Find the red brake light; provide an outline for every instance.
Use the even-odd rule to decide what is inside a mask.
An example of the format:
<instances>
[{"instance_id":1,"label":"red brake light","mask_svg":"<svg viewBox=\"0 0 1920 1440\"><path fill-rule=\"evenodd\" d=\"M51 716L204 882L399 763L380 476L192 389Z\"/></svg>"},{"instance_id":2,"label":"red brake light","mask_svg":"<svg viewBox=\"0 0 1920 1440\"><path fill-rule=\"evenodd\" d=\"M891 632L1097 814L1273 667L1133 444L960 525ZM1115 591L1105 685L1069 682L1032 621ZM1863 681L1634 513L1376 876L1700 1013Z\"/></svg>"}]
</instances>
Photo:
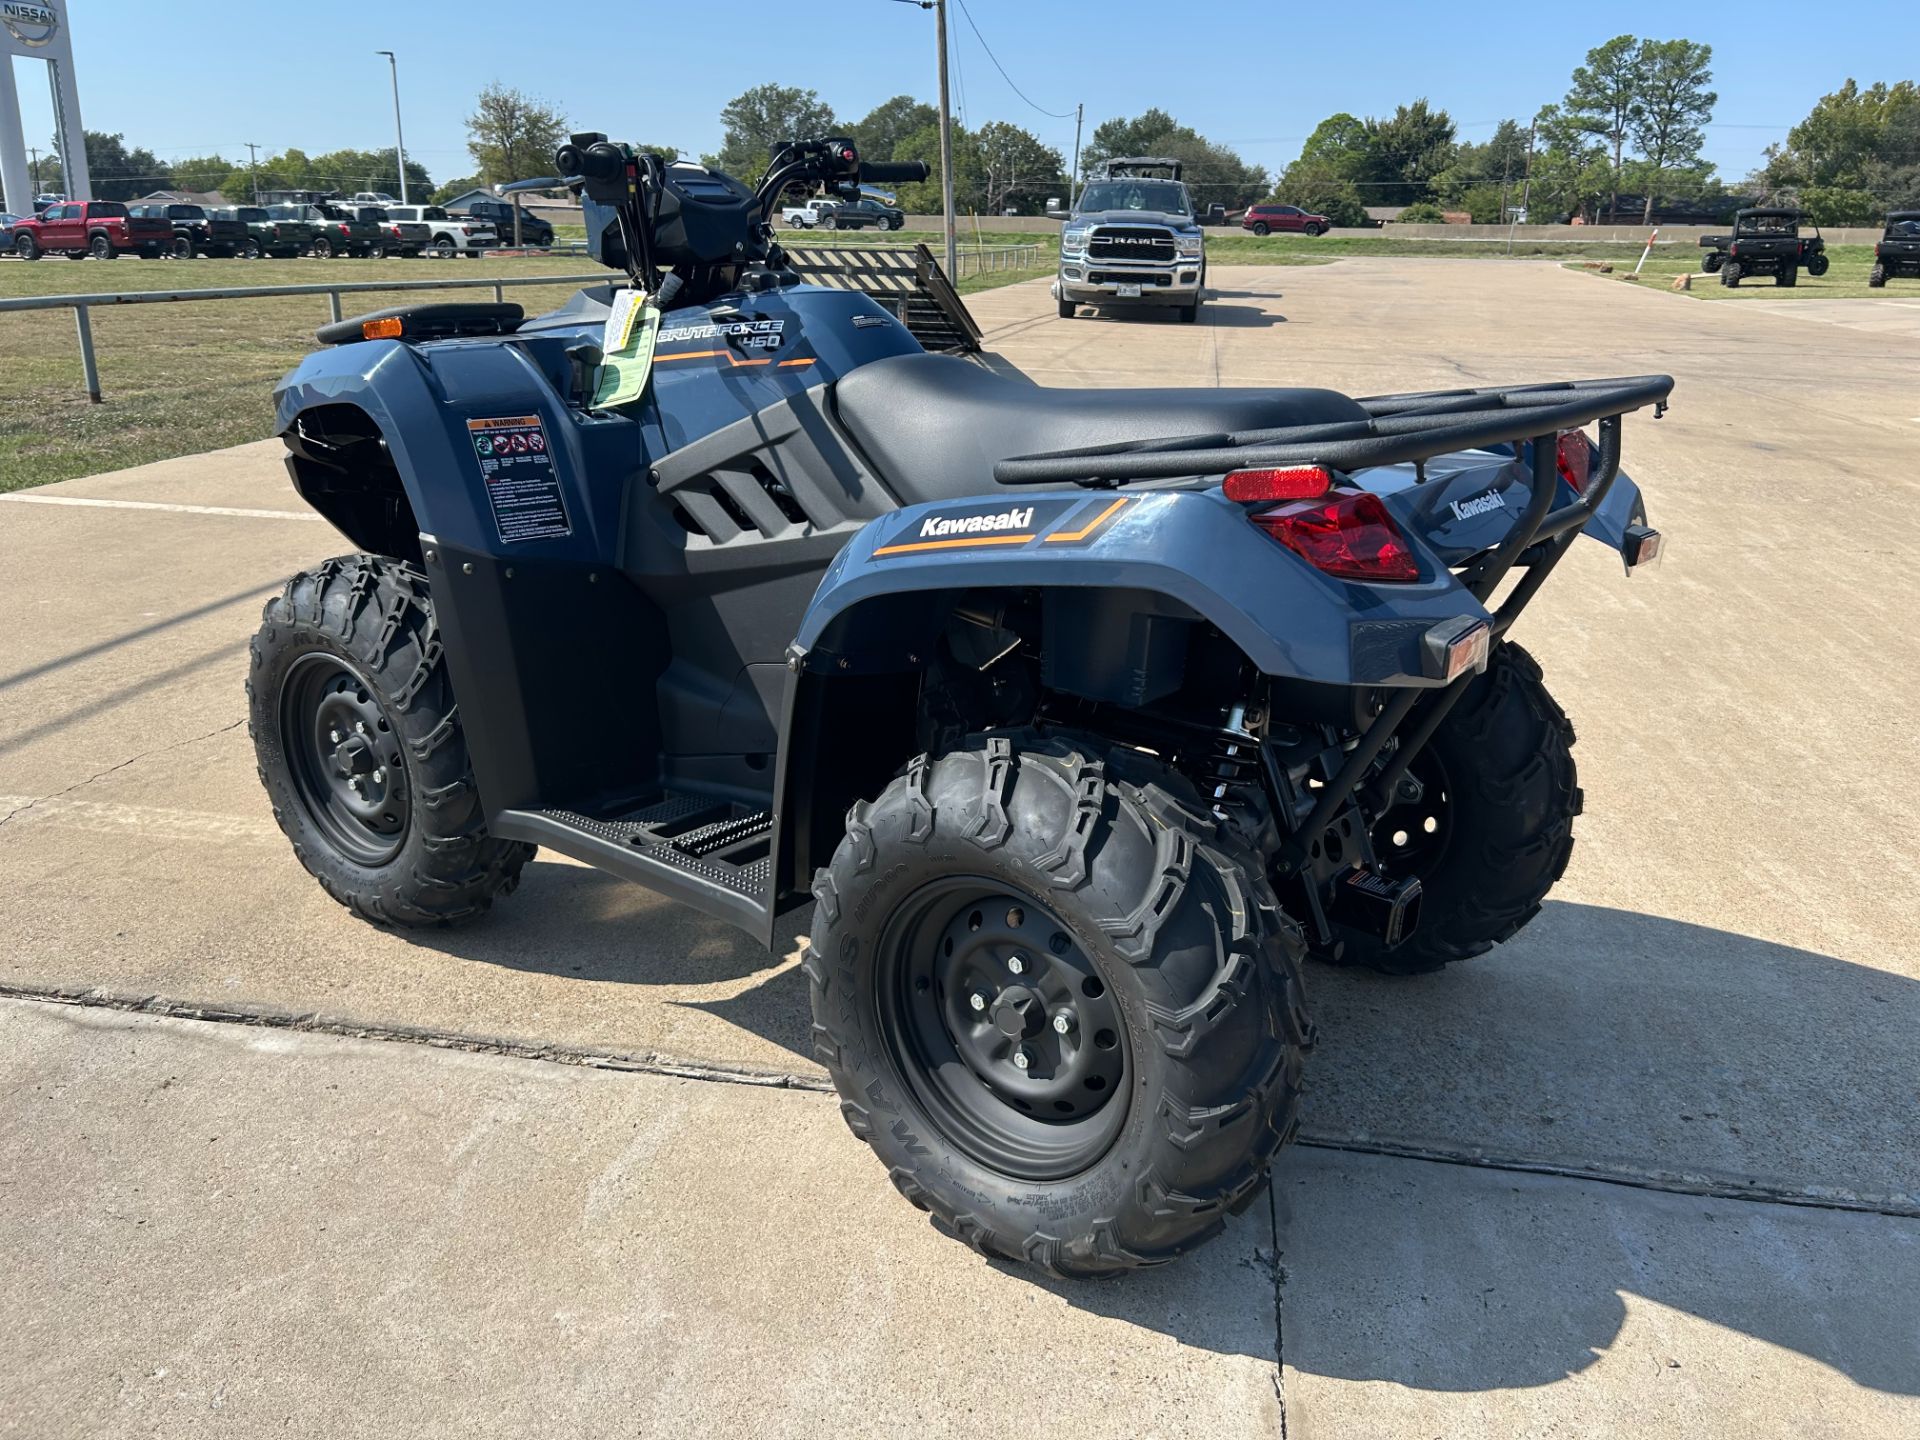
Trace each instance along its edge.
<instances>
[{"instance_id":1,"label":"red brake light","mask_svg":"<svg viewBox=\"0 0 1920 1440\"><path fill-rule=\"evenodd\" d=\"M338 227L341 234L350 237L351 233L351 228L349 224L345 223L341 223Z\"/></svg>"},{"instance_id":2,"label":"red brake light","mask_svg":"<svg viewBox=\"0 0 1920 1440\"><path fill-rule=\"evenodd\" d=\"M1312 499L1325 495L1332 485L1331 473L1323 467L1304 467L1236 469L1225 477L1224 488L1226 498L1238 502L1276 502Z\"/></svg>"},{"instance_id":3,"label":"red brake light","mask_svg":"<svg viewBox=\"0 0 1920 1440\"><path fill-rule=\"evenodd\" d=\"M1583 432L1576 430L1560 431L1557 442L1557 464L1559 476L1577 493L1583 493L1589 477L1590 453L1588 442Z\"/></svg>"},{"instance_id":4,"label":"red brake light","mask_svg":"<svg viewBox=\"0 0 1920 1440\"><path fill-rule=\"evenodd\" d=\"M1373 582L1408 582L1420 579L1419 565L1378 495L1365 491L1343 494L1319 504L1297 503L1255 513L1250 517L1255 524L1323 572L1340 578Z\"/></svg>"}]
</instances>

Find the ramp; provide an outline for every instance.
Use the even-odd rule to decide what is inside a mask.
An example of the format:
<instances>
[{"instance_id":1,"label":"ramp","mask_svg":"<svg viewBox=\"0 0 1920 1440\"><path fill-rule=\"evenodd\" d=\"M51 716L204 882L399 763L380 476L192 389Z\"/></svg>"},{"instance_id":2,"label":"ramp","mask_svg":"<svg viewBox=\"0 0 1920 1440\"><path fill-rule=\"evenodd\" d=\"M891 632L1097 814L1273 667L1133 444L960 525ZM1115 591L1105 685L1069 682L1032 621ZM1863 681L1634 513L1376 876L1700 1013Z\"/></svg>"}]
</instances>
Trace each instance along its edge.
<instances>
[{"instance_id":1,"label":"ramp","mask_svg":"<svg viewBox=\"0 0 1920 1440\"><path fill-rule=\"evenodd\" d=\"M926 244L893 248L786 243L788 265L804 282L863 292L895 314L927 351L970 354L979 350L981 331Z\"/></svg>"}]
</instances>

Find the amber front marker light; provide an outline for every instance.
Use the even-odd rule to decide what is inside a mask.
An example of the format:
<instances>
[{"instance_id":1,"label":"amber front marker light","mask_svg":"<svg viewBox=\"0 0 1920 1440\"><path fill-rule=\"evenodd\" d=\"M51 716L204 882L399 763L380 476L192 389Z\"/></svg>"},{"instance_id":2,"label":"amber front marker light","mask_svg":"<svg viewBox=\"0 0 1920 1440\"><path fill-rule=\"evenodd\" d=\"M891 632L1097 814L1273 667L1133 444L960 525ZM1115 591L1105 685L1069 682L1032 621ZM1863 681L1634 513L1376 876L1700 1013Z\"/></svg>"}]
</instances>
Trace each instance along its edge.
<instances>
[{"instance_id":1,"label":"amber front marker light","mask_svg":"<svg viewBox=\"0 0 1920 1440\"><path fill-rule=\"evenodd\" d=\"M1428 678L1448 683L1465 673L1483 671L1489 655L1491 630L1486 621L1470 617L1458 617L1431 625L1422 638L1422 670Z\"/></svg>"},{"instance_id":2,"label":"amber front marker light","mask_svg":"<svg viewBox=\"0 0 1920 1440\"><path fill-rule=\"evenodd\" d=\"M385 338L400 338L403 333L403 321L398 317L385 317L363 321L361 328L363 338L369 340Z\"/></svg>"}]
</instances>

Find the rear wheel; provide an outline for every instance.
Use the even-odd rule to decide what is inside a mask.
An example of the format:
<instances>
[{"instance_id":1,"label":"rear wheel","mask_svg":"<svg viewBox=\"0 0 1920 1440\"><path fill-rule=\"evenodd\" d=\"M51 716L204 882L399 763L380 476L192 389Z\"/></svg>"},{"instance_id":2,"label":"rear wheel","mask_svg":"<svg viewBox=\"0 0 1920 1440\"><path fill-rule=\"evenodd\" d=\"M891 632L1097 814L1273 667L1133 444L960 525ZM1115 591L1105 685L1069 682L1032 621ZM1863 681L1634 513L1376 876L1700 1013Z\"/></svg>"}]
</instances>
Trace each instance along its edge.
<instances>
[{"instance_id":1,"label":"rear wheel","mask_svg":"<svg viewBox=\"0 0 1920 1440\"><path fill-rule=\"evenodd\" d=\"M1867 282L1870 288L1883 288L1888 277L1886 268L1883 264L1876 263L1870 270Z\"/></svg>"},{"instance_id":2,"label":"rear wheel","mask_svg":"<svg viewBox=\"0 0 1920 1440\"><path fill-rule=\"evenodd\" d=\"M432 247L435 254L441 258L452 258L457 252L457 247L451 237L443 235L435 238Z\"/></svg>"},{"instance_id":3,"label":"rear wheel","mask_svg":"<svg viewBox=\"0 0 1920 1440\"><path fill-rule=\"evenodd\" d=\"M1798 272L1798 267L1788 264L1781 267L1775 274L1774 279L1776 287L1793 287L1797 284Z\"/></svg>"},{"instance_id":4,"label":"rear wheel","mask_svg":"<svg viewBox=\"0 0 1920 1440\"><path fill-rule=\"evenodd\" d=\"M312 243L312 252L314 256L324 259L332 258L335 252L333 244L329 238L323 236L315 239Z\"/></svg>"},{"instance_id":5,"label":"rear wheel","mask_svg":"<svg viewBox=\"0 0 1920 1440\"><path fill-rule=\"evenodd\" d=\"M440 924L476 915L514 887L533 846L488 836L451 690L427 582L418 570L392 560L352 555L295 576L266 607L251 649L249 723L262 783L297 857L334 899L371 921L408 926Z\"/></svg>"},{"instance_id":6,"label":"rear wheel","mask_svg":"<svg viewBox=\"0 0 1920 1440\"><path fill-rule=\"evenodd\" d=\"M1723 266L1720 272L1720 277L1722 285L1729 288L1737 288L1741 275L1741 267L1737 261L1729 259Z\"/></svg>"},{"instance_id":7,"label":"rear wheel","mask_svg":"<svg viewBox=\"0 0 1920 1440\"><path fill-rule=\"evenodd\" d=\"M1266 237L1270 232L1270 227L1265 221L1259 221L1254 223L1250 228L1254 235L1260 237Z\"/></svg>"},{"instance_id":8,"label":"rear wheel","mask_svg":"<svg viewBox=\"0 0 1920 1440\"><path fill-rule=\"evenodd\" d=\"M1572 753L1574 728L1545 687L1538 663L1521 647L1503 642L1410 769L1420 794L1402 797L1376 819L1370 834L1380 870L1390 878L1417 877L1422 890L1420 923L1410 938L1391 950L1369 937L1350 938L1336 962L1400 975L1426 972L1477 955L1510 938L1538 913L1545 896L1564 871L1573 846L1572 825L1584 802Z\"/></svg>"},{"instance_id":9,"label":"rear wheel","mask_svg":"<svg viewBox=\"0 0 1920 1440\"><path fill-rule=\"evenodd\" d=\"M92 237L88 247L88 252L92 258L99 260L110 260L116 257L110 238L104 234L99 234Z\"/></svg>"},{"instance_id":10,"label":"rear wheel","mask_svg":"<svg viewBox=\"0 0 1920 1440\"><path fill-rule=\"evenodd\" d=\"M1280 912L1257 855L1219 824L1188 785L1136 751L1108 751L1096 738L1027 732L973 737L947 755L917 758L875 801L853 806L846 835L813 886L818 908L807 960L816 1050L835 1081L849 1127L873 1148L896 1186L943 1229L987 1255L1026 1259L1058 1275L1097 1275L1165 1262L1203 1242L1252 1199L1274 1156L1296 1127L1302 1061L1311 1033L1302 1008L1299 931Z\"/></svg>"}]
</instances>

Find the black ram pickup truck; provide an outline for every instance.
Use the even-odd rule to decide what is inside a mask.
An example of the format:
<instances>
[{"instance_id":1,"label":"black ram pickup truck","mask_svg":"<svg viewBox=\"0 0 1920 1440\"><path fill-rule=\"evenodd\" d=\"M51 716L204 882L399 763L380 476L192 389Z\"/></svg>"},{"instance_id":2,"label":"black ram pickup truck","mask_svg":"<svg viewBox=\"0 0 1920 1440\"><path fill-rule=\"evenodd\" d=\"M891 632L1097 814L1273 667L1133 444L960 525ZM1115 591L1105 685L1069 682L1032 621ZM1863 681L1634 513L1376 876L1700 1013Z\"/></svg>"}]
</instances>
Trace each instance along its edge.
<instances>
[{"instance_id":1,"label":"black ram pickup truck","mask_svg":"<svg viewBox=\"0 0 1920 1440\"><path fill-rule=\"evenodd\" d=\"M1830 263L1816 224L1810 237L1799 234L1802 223L1812 224L1801 211L1781 208L1749 208L1737 212L1731 235L1703 235L1697 243L1709 252L1701 262L1708 274L1719 273L1723 285L1736 288L1742 278L1770 274L1779 288L1795 286L1801 268L1814 278L1825 274Z\"/></svg>"},{"instance_id":2,"label":"black ram pickup truck","mask_svg":"<svg viewBox=\"0 0 1920 1440\"><path fill-rule=\"evenodd\" d=\"M128 211L131 216L167 220L173 228L172 254L178 258L209 256L230 258L243 252L250 237L248 226L223 214L213 214L198 204L149 202L129 205Z\"/></svg>"},{"instance_id":3,"label":"black ram pickup truck","mask_svg":"<svg viewBox=\"0 0 1920 1440\"><path fill-rule=\"evenodd\" d=\"M1888 278L1920 277L1920 210L1888 212L1882 239L1876 244L1874 262L1869 274L1868 283L1871 288L1883 288Z\"/></svg>"}]
</instances>

